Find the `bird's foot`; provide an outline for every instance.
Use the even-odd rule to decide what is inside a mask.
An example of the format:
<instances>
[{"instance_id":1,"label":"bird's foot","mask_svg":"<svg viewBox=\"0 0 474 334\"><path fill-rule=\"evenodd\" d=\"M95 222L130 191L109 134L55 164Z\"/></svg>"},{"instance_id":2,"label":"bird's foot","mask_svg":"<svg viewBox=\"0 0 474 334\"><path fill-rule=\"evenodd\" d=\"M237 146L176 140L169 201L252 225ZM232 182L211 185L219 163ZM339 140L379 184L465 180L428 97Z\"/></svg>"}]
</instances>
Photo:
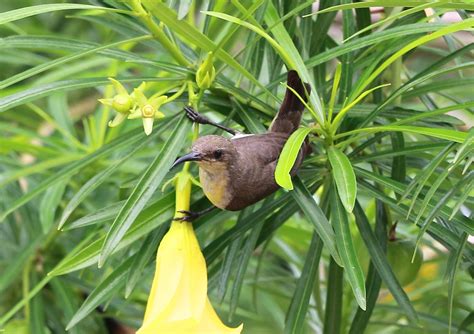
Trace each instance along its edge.
<instances>
[{"instance_id":1,"label":"bird's foot","mask_svg":"<svg viewBox=\"0 0 474 334\"><path fill-rule=\"evenodd\" d=\"M185 109L186 115L192 122L202 124L212 124L212 123L209 119L195 111L192 107L188 106L187 106L183 108Z\"/></svg>"},{"instance_id":2,"label":"bird's foot","mask_svg":"<svg viewBox=\"0 0 474 334\"><path fill-rule=\"evenodd\" d=\"M175 221L182 221L191 222L211 211L216 207L212 206L202 211L199 211L178 210L178 212L184 214L184 216L180 217L176 217L172 219Z\"/></svg>"},{"instance_id":3,"label":"bird's foot","mask_svg":"<svg viewBox=\"0 0 474 334\"><path fill-rule=\"evenodd\" d=\"M208 124L214 126L227 132L235 136L238 132L232 129L219 124L214 122L210 120L206 117L202 115L195 111L192 107L188 106L187 105L184 109L188 118L195 123L202 124Z\"/></svg>"}]
</instances>

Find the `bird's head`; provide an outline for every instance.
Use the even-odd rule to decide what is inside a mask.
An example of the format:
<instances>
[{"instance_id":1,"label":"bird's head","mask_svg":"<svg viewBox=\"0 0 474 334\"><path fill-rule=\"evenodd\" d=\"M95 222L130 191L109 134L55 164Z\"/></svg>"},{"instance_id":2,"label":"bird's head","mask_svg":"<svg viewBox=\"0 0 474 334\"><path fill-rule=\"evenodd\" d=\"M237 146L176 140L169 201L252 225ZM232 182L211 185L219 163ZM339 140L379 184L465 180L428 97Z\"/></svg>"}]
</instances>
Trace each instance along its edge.
<instances>
[{"instance_id":1,"label":"bird's head","mask_svg":"<svg viewBox=\"0 0 474 334\"><path fill-rule=\"evenodd\" d=\"M211 135L201 137L194 142L192 146L191 152L177 159L174 163L172 167L187 161L195 161L199 163L200 167L210 171L224 168L228 168L237 156L237 152L231 140L220 136Z\"/></svg>"}]
</instances>

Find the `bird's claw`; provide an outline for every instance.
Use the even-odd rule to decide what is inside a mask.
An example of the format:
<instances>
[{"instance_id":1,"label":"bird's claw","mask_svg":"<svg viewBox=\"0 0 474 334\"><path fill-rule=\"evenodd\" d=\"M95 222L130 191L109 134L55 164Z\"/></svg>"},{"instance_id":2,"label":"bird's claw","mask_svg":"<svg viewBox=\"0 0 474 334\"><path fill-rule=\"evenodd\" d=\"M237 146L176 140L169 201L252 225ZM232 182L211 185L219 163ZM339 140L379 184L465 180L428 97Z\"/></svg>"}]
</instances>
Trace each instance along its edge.
<instances>
[{"instance_id":1,"label":"bird's claw","mask_svg":"<svg viewBox=\"0 0 474 334\"><path fill-rule=\"evenodd\" d=\"M192 122L202 124L208 124L210 123L208 119L197 112L191 107L187 106L184 109L186 113L186 115Z\"/></svg>"},{"instance_id":2,"label":"bird's claw","mask_svg":"<svg viewBox=\"0 0 474 334\"><path fill-rule=\"evenodd\" d=\"M184 216L180 217L176 217L172 219L175 221L182 221L191 222L198 218L200 216L199 212L195 212L186 210L178 210L178 212L184 214Z\"/></svg>"}]
</instances>

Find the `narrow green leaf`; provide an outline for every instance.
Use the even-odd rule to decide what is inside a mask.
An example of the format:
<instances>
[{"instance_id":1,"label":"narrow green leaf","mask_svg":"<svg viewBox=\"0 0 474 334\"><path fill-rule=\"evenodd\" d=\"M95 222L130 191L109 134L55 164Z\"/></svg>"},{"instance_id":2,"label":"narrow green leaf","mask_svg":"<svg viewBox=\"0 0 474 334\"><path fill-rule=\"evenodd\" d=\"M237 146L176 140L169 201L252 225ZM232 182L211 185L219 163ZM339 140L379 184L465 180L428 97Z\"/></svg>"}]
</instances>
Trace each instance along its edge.
<instances>
[{"instance_id":1,"label":"narrow green leaf","mask_svg":"<svg viewBox=\"0 0 474 334\"><path fill-rule=\"evenodd\" d=\"M34 252L37 248L39 239L38 238L30 243L20 248L16 256L14 261L9 262L6 267L2 267L2 275L0 275L0 293L8 287L15 281L21 281L21 271L26 262Z\"/></svg>"},{"instance_id":2,"label":"narrow green leaf","mask_svg":"<svg viewBox=\"0 0 474 334\"><path fill-rule=\"evenodd\" d=\"M357 187L355 174L349 159L345 154L335 147L330 147L327 152L329 161L332 168L333 177L335 181L338 193L342 203L347 212L352 212L357 195Z\"/></svg>"},{"instance_id":3,"label":"narrow green leaf","mask_svg":"<svg viewBox=\"0 0 474 334\"><path fill-rule=\"evenodd\" d=\"M326 303L323 334L339 334L341 331L342 309L343 293L343 269L340 267L331 259L329 264Z\"/></svg>"},{"instance_id":4,"label":"narrow green leaf","mask_svg":"<svg viewBox=\"0 0 474 334\"><path fill-rule=\"evenodd\" d=\"M299 177L294 177L295 190L291 194L294 199L303 211L306 217L314 226L316 231L321 238L324 244L328 249L331 255L340 266L344 266L336 247L336 238L332 227L325 215Z\"/></svg>"},{"instance_id":5,"label":"narrow green leaf","mask_svg":"<svg viewBox=\"0 0 474 334\"><path fill-rule=\"evenodd\" d=\"M301 274L299 278L286 316L284 333L300 333L304 332L305 325L305 319L309 305L310 299L318 270L323 244L316 232L314 232L312 238Z\"/></svg>"},{"instance_id":6,"label":"narrow green leaf","mask_svg":"<svg viewBox=\"0 0 474 334\"><path fill-rule=\"evenodd\" d=\"M412 202L410 206L409 213L412 209L418 196L426 183L430 177L436 169L446 158L449 154L454 148L453 144L449 145L445 145L441 151L422 169L412 180L406 188L405 192L401 195L401 200L405 199L416 186L418 185L417 189L411 198Z\"/></svg>"},{"instance_id":7,"label":"narrow green leaf","mask_svg":"<svg viewBox=\"0 0 474 334\"><path fill-rule=\"evenodd\" d=\"M61 4L61 3L56 4L48 4L25 7L18 9L13 10L6 12L0 13L0 25L22 19L27 17L34 16L40 14L52 12L54 11L69 10L76 9L74 10L89 9L114 10L115 9L110 8L80 4L65 3Z\"/></svg>"},{"instance_id":8,"label":"narrow green leaf","mask_svg":"<svg viewBox=\"0 0 474 334\"><path fill-rule=\"evenodd\" d=\"M34 188L24 195L14 201L5 211L0 214L0 224L11 213L34 198L38 195L46 190L53 185L73 175L89 164L101 158L119 150L124 147L131 146L142 140L143 134L143 130L139 128L122 135L121 137L105 145L99 149L79 160L71 164L64 168L59 172L47 178L41 182Z\"/></svg>"},{"instance_id":9,"label":"narrow green leaf","mask_svg":"<svg viewBox=\"0 0 474 334\"><path fill-rule=\"evenodd\" d=\"M110 81L106 78L88 78L86 79L80 79L60 81L31 88L0 98L0 112L3 112L17 106L55 93L85 88L109 85ZM133 77L131 78L118 78L116 79L123 83L139 83L143 81L162 82L177 82L182 81L185 77L159 77Z\"/></svg>"},{"instance_id":10,"label":"narrow green leaf","mask_svg":"<svg viewBox=\"0 0 474 334\"><path fill-rule=\"evenodd\" d=\"M389 264L382 248L376 238L372 230L365 214L361 206L356 202L354 209L355 220L362 238L371 256L371 260L376 268L380 276L387 286L397 303L412 322L416 323L418 319L416 312L411 303L408 297L395 276Z\"/></svg>"},{"instance_id":11,"label":"narrow green leaf","mask_svg":"<svg viewBox=\"0 0 474 334\"><path fill-rule=\"evenodd\" d=\"M128 271L125 289L125 298L129 297L139 280L142 275L145 268L149 263L153 256L156 252L159 244L169 227L168 225L162 225L154 231L147 236L139 250L133 255L133 260Z\"/></svg>"},{"instance_id":12,"label":"narrow green leaf","mask_svg":"<svg viewBox=\"0 0 474 334\"><path fill-rule=\"evenodd\" d=\"M74 210L78 207L83 200L98 187L109 178L109 176L119 168L126 161L138 151L150 142L153 137L149 137L140 144L135 146L126 154L121 158L102 171L103 172L98 173L83 185L74 195L63 210L58 226L58 230L62 229L66 221ZM160 132L167 126L162 126L159 130Z\"/></svg>"},{"instance_id":13,"label":"narrow green leaf","mask_svg":"<svg viewBox=\"0 0 474 334\"><path fill-rule=\"evenodd\" d=\"M310 103L317 116L317 121L322 124L324 123L324 108L314 84L312 78L309 73L307 67L302 58L300 53L294 44L292 38L286 29L284 23L279 22L280 18L276 9L272 2L268 2L264 17L267 24L272 27L271 31L275 37L276 41L283 47L288 56L292 60L288 65L297 70L303 81L309 83L313 89L309 97Z\"/></svg>"},{"instance_id":14,"label":"narrow green leaf","mask_svg":"<svg viewBox=\"0 0 474 334\"><path fill-rule=\"evenodd\" d=\"M174 204L175 195L174 192L169 192L159 199L153 204L142 211L117 247L114 252L118 251L126 247L145 235L149 233L159 226L168 223L172 218L172 208ZM104 242L105 236L87 241L78 245L64 257L62 261L47 274L53 276L63 275L67 273L82 269L92 265L98 261L101 248ZM116 212L123 206L122 202L120 206ZM94 236L93 232L90 236Z\"/></svg>"},{"instance_id":15,"label":"narrow green leaf","mask_svg":"<svg viewBox=\"0 0 474 334\"><path fill-rule=\"evenodd\" d=\"M215 52L215 56L248 78L252 83L261 88L272 97L275 97L250 73L231 55L221 48L217 48L217 45L193 26L184 20L178 20L176 13L165 4L152 0L142 0L142 2L147 9L162 22L166 25L175 33L179 35L187 42L197 46L203 50Z\"/></svg>"},{"instance_id":16,"label":"narrow green leaf","mask_svg":"<svg viewBox=\"0 0 474 334\"><path fill-rule=\"evenodd\" d=\"M252 228L243 247L241 256L238 264L231 296L229 310L229 319L233 319L232 318L237 308L244 279L250 260L252 254L256 246L258 238L262 229L264 221L262 220L256 225Z\"/></svg>"},{"instance_id":17,"label":"narrow green leaf","mask_svg":"<svg viewBox=\"0 0 474 334\"><path fill-rule=\"evenodd\" d=\"M403 193L405 189L404 185L389 178L358 168L356 168L356 173L368 180L360 179L359 183L364 183L363 188L373 196L385 202L396 212L407 217L407 220L414 223L414 218L412 215L408 215L408 207L400 203L396 200L384 194L372 186L368 185L367 181L371 180L399 194ZM457 243L457 238L453 238L453 233L437 224L431 224L428 231L435 232L439 236L445 235L444 242L449 240L450 248ZM457 217L453 217L452 221L460 228L469 234L474 234L474 227L469 219L463 216L459 216ZM441 217L448 220L450 216L450 208L442 207L440 213ZM427 206L431 208L435 206L437 202L433 200Z\"/></svg>"},{"instance_id":18,"label":"narrow green leaf","mask_svg":"<svg viewBox=\"0 0 474 334\"><path fill-rule=\"evenodd\" d=\"M391 64L397 59L402 56L406 53L415 48L428 42L433 40L455 32L468 29L474 26L474 19L472 18L460 22L451 24L444 28L439 29L431 34L423 36L410 43L402 48L386 60L365 80L352 92L351 96L357 96L371 83Z\"/></svg>"},{"instance_id":19,"label":"narrow green leaf","mask_svg":"<svg viewBox=\"0 0 474 334\"><path fill-rule=\"evenodd\" d=\"M429 2L425 0L416 1L404 0L371 0L369 1L361 2L339 5L331 7L320 12L327 12L343 10L347 10L357 8L361 8L376 7L380 6L385 7L413 7L420 6ZM474 5L470 5L468 1L440 1L439 7L443 8L454 9L467 9L474 10ZM438 1L431 1L434 5L438 3Z\"/></svg>"},{"instance_id":20,"label":"narrow green leaf","mask_svg":"<svg viewBox=\"0 0 474 334\"><path fill-rule=\"evenodd\" d=\"M343 208L342 204L337 195L334 187L333 191L331 191L331 221L335 232L336 242L341 259L344 266L347 277L357 302L362 310L366 310L366 296L364 275L358 260L352 240L347 213Z\"/></svg>"},{"instance_id":21,"label":"narrow green leaf","mask_svg":"<svg viewBox=\"0 0 474 334\"><path fill-rule=\"evenodd\" d=\"M378 299L382 281L380 276L377 272L376 267L371 259L369 266L366 282L367 298L367 309L364 311L359 308L356 312L350 327L349 334L353 334L364 333L368 325ZM387 226L389 222L386 207L381 201L376 201L376 216L375 235L383 251L385 251L387 247Z\"/></svg>"},{"instance_id":22,"label":"narrow green leaf","mask_svg":"<svg viewBox=\"0 0 474 334\"><path fill-rule=\"evenodd\" d=\"M298 129L294 132L290 136L285 144L278 160L277 165L275 171L275 177L276 183L282 187L287 190L293 190L293 185L290 174L300 152L301 147L307 135L311 132L311 128L303 128Z\"/></svg>"},{"instance_id":23,"label":"narrow green leaf","mask_svg":"<svg viewBox=\"0 0 474 334\"><path fill-rule=\"evenodd\" d=\"M46 190L40 204L39 215L39 220L42 227L43 233L48 233L50 229L54 222L55 214L58 207L63 196L65 190L68 183L67 179L61 182L57 183Z\"/></svg>"},{"instance_id":24,"label":"narrow green leaf","mask_svg":"<svg viewBox=\"0 0 474 334\"><path fill-rule=\"evenodd\" d=\"M95 287L93 291L88 296L77 312L74 315L67 325L66 330L67 331L73 327L93 311L102 303L111 298L122 287L125 282L129 268L134 258L128 258L109 275Z\"/></svg>"},{"instance_id":25,"label":"narrow green leaf","mask_svg":"<svg viewBox=\"0 0 474 334\"><path fill-rule=\"evenodd\" d=\"M56 278L51 280L50 285L56 299L59 307L63 314L65 322L62 321L63 327L64 328L66 327L68 319L72 318L77 308L76 301L77 293L74 289L74 286L72 286L66 282L63 282L62 278ZM69 333L74 334L79 334L79 330L76 328L69 329Z\"/></svg>"},{"instance_id":26,"label":"narrow green leaf","mask_svg":"<svg viewBox=\"0 0 474 334\"><path fill-rule=\"evenodd\" d=\"M108 44L102 46L96 47L82 51L46 62L36 66L17 74L10 77L0 82L0 89L6 88L18 82L26 79L50 69L52 69L56 67L81 58L90 55L94 54L100 51L108 49L121 45L140 41L152 38L148 35L144 35L146 36L142 36Z\"/></svg>"},{"instance_id":27,"label":"narrow green leaf","mask_svg":"<svg viewBox=\"0 0 474 334\"><path fill-rule=\"evenodd\" d=\"M184 114L179 120L160 152L149 166L141 178L117 216L107 234L103 244L99 260L99 267L101 267L107 258L117 246L140 212L145 206L155 191L159 187L179 153L184 143L191 124Z\"/></svg>"},{"instance_id":28,"label":"narrow green leaf","mask_svg":"<svg viewBox=\"0 0 474 334\"><path fill-rule=\"evenodd\" d=\"M30 310L29 328L31 333L43 334L47 334L45 314L44 295L40 293L35 296L30 302ZM37 283L38 280L37 275L39 274L35 273L31 275L33 284Z\"/></svg>"},{"instance_id":29,"label":"narrow green leaf","mask_svg":"<svg viewBox=\"0 0 474 334\"><path fill-rule=\"evenodd\" d=\"M450 166L453 168L447 168L442 171L437 177L435 181L431 185L430 183L429 189L425 195L421 204L418 208L418 213L415 219L416 224L425 212L429 205L431 200L437 191L443 181L452 173L455 168L460 162L460 160L454 164ZM438 212L442 207L438 207L434 212ZM435 207L439 205L438 202ZM459 187L459 182L458 185Z\"/></svg>"},{"instance_id":30,"label":"narrow green leaf","mask_svg":"<svg viewBox=\"0 0 474 334\"><path fill-rule=\"evenodd\" d=\"M451 255L447 267L449 271L447 272L448 280L448 290L449 324L449 328L448 333L450 334L451 332L453 313L454 293L455 283L455 279L456 275L462 256L465 247L467 242L468 236L466 233L463 233L461 237L461 242L455 251Z\"/></svg>"},{"instance_id":31,"label":"narrow green leaf","mask_svg":"<svg viewBox=\"0 0 474 334\"><path fill-rule=\"evenodd\" d=\"M466 141L467 133L460 131L452 130L448 129L434 128L421 127L413 126L406 126L388 125L386 126L376 126L354 130L339 134L335 136L336 139L352 134L363 133L365 137L370 134L379 132L384 131L390 131L405 132L424 135L447 140L459 143ZM343 142L346 144L348 142Z\"/></svg>"}]
</instances>

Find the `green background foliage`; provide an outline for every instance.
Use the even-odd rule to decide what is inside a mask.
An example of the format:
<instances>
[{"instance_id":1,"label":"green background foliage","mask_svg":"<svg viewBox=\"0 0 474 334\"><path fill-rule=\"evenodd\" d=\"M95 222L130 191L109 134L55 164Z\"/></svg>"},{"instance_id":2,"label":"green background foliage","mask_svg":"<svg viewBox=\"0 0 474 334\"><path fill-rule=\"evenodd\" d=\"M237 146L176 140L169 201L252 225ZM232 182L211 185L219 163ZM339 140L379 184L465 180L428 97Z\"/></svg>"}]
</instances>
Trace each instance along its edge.
<instances>
[{"instance_id":1,"label":"green background foliage","mask_svg":"<svg viewBox=\"0 0 474 334\"><path fill-rule=\"evenodd\" d=\"M177 172L168 170L175 158L189 148L192 135L191 124L182 114L189 97L187 92L161 109L166 117L156 122L152 135L144 135L141 120L128 120L114 129L107 126L115 111L97 102L97 98L114 96L108 77L118 78L130 91L146 80L148 96L161 91L170 97L185 81L193 80L198 66L212 50L217 79L202 96L199 110L210 118L247 133L264 133L282 101L286 71L294 68L313 88L301 129L290 140L279 162L276 178L286 189L240 212L215 211L193 222L208 265L210 299L223 320L231 326L244 322L244 333L418 333L473 332L473 296L474 251L468 237L474 234L472 215L474 175L471 164L474 154L473 108L473 4L468 1L321 1L319 15L312 15L311 1L167 1L143 0L143 10L152 16L133 14L133 1L89 0L49 4L34 0L0 1L0 327L11 333L62 333L67 327L71 333L107 333L114 326L140 327L153 274L155 252L173 217L174 189L160 187ZM418 275L402 287L397 277L410 266L415 245L425 256ZM313 148L295 179L287 175L306 133ZM410 251L386 258L394 240L409 240ZM194 211L210 206L201 190L195 186L191 206ZM220 130L203 126L200 134L223 134Z\"/></svg>"}]
</instances>

